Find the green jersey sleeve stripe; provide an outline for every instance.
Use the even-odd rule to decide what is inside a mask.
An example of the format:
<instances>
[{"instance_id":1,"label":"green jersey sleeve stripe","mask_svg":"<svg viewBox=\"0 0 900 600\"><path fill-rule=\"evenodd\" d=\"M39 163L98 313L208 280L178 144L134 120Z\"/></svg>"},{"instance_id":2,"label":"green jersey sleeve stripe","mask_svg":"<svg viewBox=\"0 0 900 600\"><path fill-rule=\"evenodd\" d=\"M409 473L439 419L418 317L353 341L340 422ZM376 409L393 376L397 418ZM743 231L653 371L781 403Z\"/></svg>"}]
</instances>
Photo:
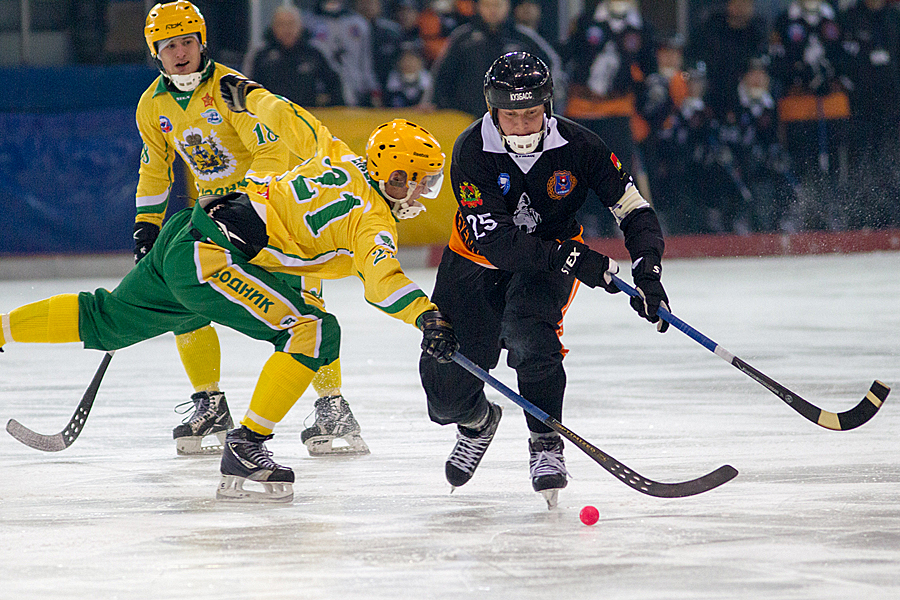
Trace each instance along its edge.
<instances>
[{"instance_id":1,"label":"green jersey sleeve stripe","mask_svg":"<svg viewBox=\"0 0 900 600\"><path fill-rule=\"evenodd\" d=\"M136 206L138 209L157 208L164 209L169 193L168 188L166 191L160 194L152 196L140 196L136 197Z\"/></svg>"},{"instance_id":2,"label":"green jersey sleeve stripe","mask_svg":"<svg viewBox=\"0 0 900 600\"><path fill-rule=\"evenodd\" d=\"M395 314L401 311L418 298L426 297L424 293L416 284L411 283L392 294L387 298L379 302L373 302L369 301L370 304L389 314Z\"/></svg>"}]
</instances>

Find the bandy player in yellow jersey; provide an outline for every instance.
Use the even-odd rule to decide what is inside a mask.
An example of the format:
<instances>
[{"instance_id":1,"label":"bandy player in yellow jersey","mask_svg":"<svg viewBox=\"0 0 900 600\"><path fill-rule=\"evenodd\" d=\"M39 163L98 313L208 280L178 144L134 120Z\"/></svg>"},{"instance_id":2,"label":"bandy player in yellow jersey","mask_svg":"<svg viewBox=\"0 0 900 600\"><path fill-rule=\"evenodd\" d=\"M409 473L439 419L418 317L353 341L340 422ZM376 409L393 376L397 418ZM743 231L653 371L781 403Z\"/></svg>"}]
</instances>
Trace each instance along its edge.
<instances>
[{"instance_id":1,"label":"bandy player in yellow jersey","mask_svg":"<svg viewBox=\"0 0 900 600\"><path fill-rule=\"evenodd\" d=\"M256 173L235 193L201 196L193 208L180 211L168 219L151 250L113 291L60 295L21 307L0 316L0 347L7 342L83 342L85 348L113 351L170 331L194 329L211 320L273 345L276 350L264 366L240 426L226 434L217 499L286 502L293 499L294 471L275 462L264 443L320 370L336 361L341 334L335 317L308 301L299 282L306 275L332 280L356 275L363 281L365 300L385 313L423 330L422 350L440 361L448 361L458 347L452 327L422 290L405 275L396 256L396 219L413 217L424 208L419 197L435 198L442 182L445 157L433 136L419 126L400 119L381 125L370 135L365 158L357 156L306 110L232 73L221 78L224 99L236 110L254 113L292 148L316 148L304 163L283 174ZM262 483L264 491L243 488L248 480Z\"/></svg>"},{"instance_id":2,"label":"bandy player in yellow jersey","mask_svg":"<svg viewBox=\"0 0 900 600\"><path fill-rule=\"evenodd\" d=\"M144 92L138 104L136 121L144 143L136 196L137 213L134 233L136 262L145 257L159 235L173 182L172 165L179 156L188 167L200 195L223 194L235 191L248 172L285 172L316 153L315 146L298 145L290 150L272 131L251 114L230 112L223 102L218 86L222 75L236 72L208 58L205 20L196 7L186 0L154 5L146 19L145 36L148 47L162 75ZM220 345L215 329L208 323L192 331L175 329L176 342L183 365L196 393L192 394L193 413L172 431L178 453L190 455L221 451L221 446L202 446L203 438L214 434L222 444L226 431L233 425L224 394L220 390ZM312 384L319 396L315 403L316 422L300 434L312 456L331 454L365 454L370 451L360 436L361 429L342 394L340 359L320 370ZM324 309L320 280L309 278L302 282L308 302ZM341 437L343 445L332 443Z\"/></svg>"}]
</instances>

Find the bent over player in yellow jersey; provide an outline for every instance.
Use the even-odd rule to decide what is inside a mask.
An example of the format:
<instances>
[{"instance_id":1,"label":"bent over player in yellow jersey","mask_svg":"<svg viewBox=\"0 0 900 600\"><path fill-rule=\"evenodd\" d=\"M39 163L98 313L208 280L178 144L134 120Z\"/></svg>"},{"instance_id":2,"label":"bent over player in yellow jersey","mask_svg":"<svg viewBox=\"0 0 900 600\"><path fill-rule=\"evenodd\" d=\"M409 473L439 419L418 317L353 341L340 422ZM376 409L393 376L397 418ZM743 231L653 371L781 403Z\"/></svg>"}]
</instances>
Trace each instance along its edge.
<instances>
[{"instance_id":1,"label":"bent over player in yellow jersey","mask_svg":"<svg viewBox=\"0 0 900 600\"><path fill-rule=\"evenodd\" d=\"M112 351L178 328L188 330L211 320L274 345L275 351L263 368L240 427L227 433L220 469L222 476L217 494L219 499L288 502L293 498L294 471L275 462L264 444L319 370L337 359L340 329L334 316L307 302L298 281L305 275L327 278L360 277L366 301L391 316L422 329L424 352L446 362L458 346L451 326L421 289L405 275L396 256L396 219L414 216L422 207L417 198L436 196L441 184L445 158L436 139L423 129L402 119L386 123L372 132L364 158L358 157L305 110L233 74L222 78L223 97L235 110L251 110L291 147L315 145L317 152L287 174L255 174L238 192L200 197L193 209L183 209L168 220L150 251L111 293L100 288L93 293L66 294L27 305L0 316L0 347L6 342L83 342L85 347ZM263 483L264 491L243 489L247 480Z\"/></svg>"},{"instance_id":2,"label":"bent over player in yellow jersey","mask_svg":"<svg viewBox=\"0 0 900 600\"><path fill-rule=\"evenodd\" d=\"M315 140L299 140L291 149L252 114L229 112L218 89L221 76L237 72L208 58L205 19L193 4L185 0L155 5L146 18L145 40L162 75L139 98L136 119L143 143L136 198L137 211L134 231L136 263L147 254L157 238L167 210L170 191L173 184L173 163L179 156L188 169L200 195L233 193L248 172L285 172L316 153ZM205 436L216 435L221 443L232 422L224 395L220 390L220 346L216 332L208 323L193 331L176 330L176 343L186 371L195 391L192 397L194 412L173 431L178 454L198 454L219 451L222 447L201 445ZM341 392L341 365L337 358L333 364L320 370L312 384L320 396L315 404L317 421L300 435L311 455L369 453L360 435L360 428ZM309 277L303 281L307 302L324 309L319 280ZM338 447L332 442L341 437L346 443Z\"/></svg>"}]
</instances>

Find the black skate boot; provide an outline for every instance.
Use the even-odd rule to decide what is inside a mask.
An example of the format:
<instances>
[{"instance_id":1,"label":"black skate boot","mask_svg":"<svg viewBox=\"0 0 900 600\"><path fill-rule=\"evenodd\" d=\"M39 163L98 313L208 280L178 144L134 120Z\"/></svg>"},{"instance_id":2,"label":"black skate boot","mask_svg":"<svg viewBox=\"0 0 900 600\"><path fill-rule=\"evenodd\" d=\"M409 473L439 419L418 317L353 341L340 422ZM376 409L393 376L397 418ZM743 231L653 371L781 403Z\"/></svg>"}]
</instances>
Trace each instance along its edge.
<instances>
[{"instance_id":1,"label":"black skate boot","mask_svg":"<svg viewBox=\"0 0 900 600\"><path fill-rule=\"evenodd\" d=\"M542 436L536 440L529 440L530 462L530 472L532 479L533 489L543 495L548 505L548 510L557 506L559 490L566 487L568 473L566 469L563 451L564 444L562 438L558 436L546 437Z\"/></svg>"},{"instance_id":2,"label":"black skate boot","mask_svg":"<svg viewBox=\"0 0 900 600\"><path fill-rule=\"evenodd\" d=\"M485 426L477 431L458 425L457 442L445 464L445 474L448 481L454 489L465 484L470 480L483 457L495 434L502 415L502 408L498 405L489 402L489 412L488 420Z\"/></svg>"},{"instance_id":3,"label":"black skate boot","mask_svg":"<svg viewBox=\"0 0 900 600\"><path fill-rule=\"evenodd\" d=\"M301 440L307 447L310 456L339 455L360 455L369 454L369 449L360 435L361 428L351 411L348 402L340 395L319 397L315 403L315 412L316 418L313 425L301 432ZM339 446L333 443L338 440L345 442Z\"/></svg>"},{"instance_id":4,"label":"black skate boot","mask_svg":"<svg viewBox=\"0 0 900 600\"><path fill-rule=\"evenodd\" d=\"M234 426L224 394L220 392L197 392L191 396L191 401L194 405L194 413L182 424L173 429L173 437L176 443L176 450L179 455L200 455L217 454L221 452L224 444L226 432ZM205 437L215 435L219 443L206 446L201 445Z\"/></svg>"},{"instance_id":5,"label":"black skate boot","mask_svg":"<svg viewBox=\"0 0 900 600\"><path fill-rule=\"evenodd\" d=\"M220 469L222 475L216 496L218 500L260 502L292 502L294 474L290 468L279 465L271 459L272 453L266 449L264 442L272 438L272 434L265 436L256 433L246 427L242 426L227 433ZM246 490L242 487L247 480L258 482L265 488L264 492Z\"/></svg>"}]
</instances>

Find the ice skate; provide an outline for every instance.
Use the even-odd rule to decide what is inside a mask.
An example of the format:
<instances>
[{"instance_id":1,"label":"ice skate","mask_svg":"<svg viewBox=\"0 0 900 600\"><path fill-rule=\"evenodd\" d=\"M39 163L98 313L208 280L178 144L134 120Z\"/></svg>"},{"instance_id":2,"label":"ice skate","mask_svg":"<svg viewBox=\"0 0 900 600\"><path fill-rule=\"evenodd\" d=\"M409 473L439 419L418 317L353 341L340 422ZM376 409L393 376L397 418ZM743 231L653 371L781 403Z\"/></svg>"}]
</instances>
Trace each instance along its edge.
<instances>
[{"instance_id":1,"label":"ice skate","mask_svg":"<svg viewBox=\"0 0 900 600\"><path fill-rule=\"evenodd\" d=\"M495 434L502 415L502 408L498 405L490 403L488 420L486 425L481 429L476 431L462 426L458 426L457 441L445 465L445 475L452 487L451 492L457 487L462 486L470 480L483 457Z\"/></svg>"},{"instance_id":2,"label":"ice skate","mask_svg":"<svg viewBox=\"0 0 900 600\"><path fill-rule=\"evenodd\" d=\"M195 408L191 416L182 424L173 429L173 437L175 439L177 455L205 455L222 453L226 432L234 426L224 394L220 392L197 392L190 397ZM212 435L217 442L203 446L204 439Z\"/></svg>"},{"instance_id":3,"label":"ice skate","mask_svg":"<svg viewBox=\"0 0 900 600\"><path fill-rule=\"evenodd\" d=\"M563 453L563 439L557 436L547 438L543 437L536 440L529 440L530 467L533 489L543 495L550 510L558 505L558 494L559 490L566 487L568 473L565 466L565 461Z\"/></svg>"},{"instance_id":4,"label":"ice skate","mask_svg":"<svg viewBox=\"0 0 900 600\"><path fill-rule=\"evenodd\" d=\"M348 402L340 395L319 397L315 403L315 412L316 418L314 424L301 432L301 440L307 447L310 456L341 455L364 455L370 452L368 447L361 437L361 427L351 412Z\"/></svg>"},{"instance_id":5,"label":"ice skate","mask_svg":"<svg viewBox=\"0 0 900 600\"><path fill-rule=\"evenodd\" d=\"M294 473L290 468L279 465L271 459L272 453L266 449L264 442L272 438L273 434L262 436L243 426L227 432L220 470L222 475L216 495L217 500L244 502L267 502L290 503L293 499L293 491ZM244 489L244 484L248 481L257 482L263 486L264 492Z\"/></svg>"}]
</instances>

